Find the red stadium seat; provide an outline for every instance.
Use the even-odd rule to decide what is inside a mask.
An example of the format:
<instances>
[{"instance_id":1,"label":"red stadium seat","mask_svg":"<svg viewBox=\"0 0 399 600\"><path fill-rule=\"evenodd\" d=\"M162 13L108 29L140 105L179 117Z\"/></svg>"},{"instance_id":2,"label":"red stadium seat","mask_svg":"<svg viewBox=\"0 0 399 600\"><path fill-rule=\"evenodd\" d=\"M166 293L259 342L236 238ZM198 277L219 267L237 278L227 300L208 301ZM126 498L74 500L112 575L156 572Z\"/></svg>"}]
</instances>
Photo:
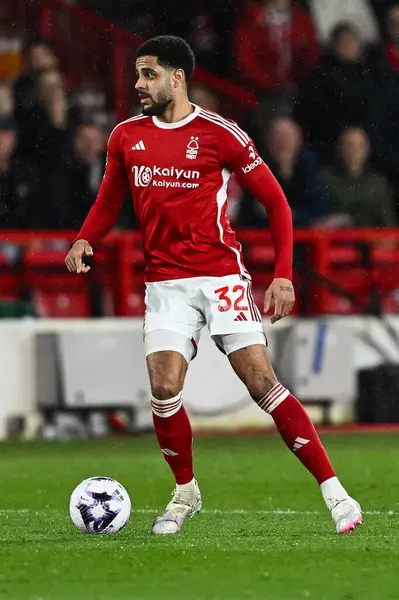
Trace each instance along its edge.
<instances>
[{"instance_id":1,"label":"red stadium seat","mask_svg":"<svg viewBox=\"0 0 399 600\"><path fill-rule=\"evenodd\" d=\"M14 264L10 262L4 254L0 253L0 300L5 301L17 300L21 298L23 290L23 280L21 274Z\"/></svg>"},{"instance_id":2,"label":"red stadium seat","mask_svg":"<svg viewBox=\"0 0 399 600\"><path fill-rule=\"evenodd\" d=\"M339 266L343 266L359 264L361 259L361 254L358 248L353 247L349 246L340 246L334 245L330 247L328 257L331 265L335 267Z\"/></svg>"},{"instance_id":3,"label":"red stadium seat","mask_svg":"<svg viewBox=\"0 0 399 600\"><path fill-rule=\"evenodd\" d=\"M330 289L327 284L323 284L323 297L322 314L360 314L368 307L370 296L370 279L367 271L361 268L348 268L346 269L330 273L328 277L332 284L335 284L348 294L352 294L356 301L355 302L343 295Z\"/></svg>"},{"instance_id":4,"label":"red stadium seat","mask_svg":"<svg viewBox=\"0 0 399 600\"><path fill-rule=\"evenodd\" d=\"M24 256L24 267L25 281L28 287L38 315L42 317L74 318L87 317L91 316L91 308L90 295L85 280L80 276L68 273L64 264L65 250L28 250Z\"/></svg>"},{"instance_id":5,"label":"red stadium seat","mask_svg":"<svg viewBox=\"0 0 399 600\"><path fill-rule=\"evenodd\" d=\"M129 290L126 309L127 311L127 316L135 317L133 316L141 317L144 315L145 307L144 299L145 295L144 274L144 267L145 267L143 251L140 240L129 249L127 260L132 270L132 286Z\"/></svg>"},{"instance_id":6,"label":"red stadium seat","mask_svg":"<svg viewBox=\"0 0 399 600\"><path fill-rule=\"evenodd\" d=\"M59 292L55 290L47 290L38 288L32 290L32 299L38 315L44 318L86 318L91 316L90 302L87 294L83 291L71 291Z\"/></svg>"},{"instance_id":7,"label":"red stadium seat","mask_svg":"<svg viewBox=\"0 0 399 600\"><path fill-rule=\"evenodd\" d=\"M382 303L383 312L387 314L399 314L399 288L393 291L383 298Z\"/></svg>"},{"instance_id":8,"label":"red stadium seat","mask_svg":"<svg viewBox=\"0 0 399 600\"><path fill-rule=\"evenodd\" d=\"M387 245L379 246L374 246L371 250L371 260L373 264L389 263L390 264L394 263L399 264L399 249L395 246Z\"/></svg>"},{"instance_id":9,"label":"red stadium seat","mask_svg":"<svg viewBox=\"0 0 399 600\"><path fill-rule=\"evenodd\" d=\"M261 263L267 265L274 265L275 257L274 249L272 245L260 244L254 244L246 247L245 254L245 261L252 264L256 264Z\"/></svg>"}]
</instances>

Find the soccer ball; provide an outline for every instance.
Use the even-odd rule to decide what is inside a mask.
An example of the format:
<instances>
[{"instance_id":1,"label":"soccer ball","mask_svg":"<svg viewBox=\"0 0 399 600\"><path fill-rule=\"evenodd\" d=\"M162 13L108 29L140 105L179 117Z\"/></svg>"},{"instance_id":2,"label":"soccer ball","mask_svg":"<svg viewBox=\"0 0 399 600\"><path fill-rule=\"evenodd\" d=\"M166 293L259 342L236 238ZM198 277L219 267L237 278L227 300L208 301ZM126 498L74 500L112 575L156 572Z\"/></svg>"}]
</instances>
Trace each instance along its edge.
<instances>
[{"instance_id":1,"label":"soccer ball","mask_svg":"<svg viewBox=\"0 0 399 600\"><path fill-rule=\"evenodd\" d=\"M128 494L124 487L114 479L106 477L93 477L83 481L76 487L71 496L70 501L70 516L76 527L85 533L100 534L110 534L119 532L126 524L130 518L131 508L131 502Z\"/></svg>"}]
</instances>

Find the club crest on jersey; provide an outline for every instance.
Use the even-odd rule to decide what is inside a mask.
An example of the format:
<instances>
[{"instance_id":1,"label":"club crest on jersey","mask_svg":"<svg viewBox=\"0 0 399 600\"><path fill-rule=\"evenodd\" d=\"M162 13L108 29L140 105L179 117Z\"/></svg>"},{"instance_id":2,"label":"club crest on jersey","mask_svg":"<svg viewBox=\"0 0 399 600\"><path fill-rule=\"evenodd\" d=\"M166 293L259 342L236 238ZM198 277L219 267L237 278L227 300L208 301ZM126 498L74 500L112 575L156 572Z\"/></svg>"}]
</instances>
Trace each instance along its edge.
<instances>
[{"instance_id":1,"label":"club crest on jersey","mask_svg":"<svg viewBox=\"0 0 399 600\"><path fill-rule=\"evenodd\" d=\"M186 153L186 158L188 159L195 160L197 157L199 149L198 137L195 137L191 136L191 138L187 146Z\"/></svg>"}]
</instances>

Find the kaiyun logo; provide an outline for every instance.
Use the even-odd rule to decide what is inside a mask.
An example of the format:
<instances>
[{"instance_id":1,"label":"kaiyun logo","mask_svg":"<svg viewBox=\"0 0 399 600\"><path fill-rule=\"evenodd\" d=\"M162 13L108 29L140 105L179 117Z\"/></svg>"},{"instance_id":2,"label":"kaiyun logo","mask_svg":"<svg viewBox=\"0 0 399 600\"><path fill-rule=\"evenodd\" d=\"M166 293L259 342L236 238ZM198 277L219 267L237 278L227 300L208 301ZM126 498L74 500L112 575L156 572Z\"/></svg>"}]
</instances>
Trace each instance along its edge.
<instances>
[{"instance_id":1,"label":"kaiyun logo","mask_svg":"<svg viewBox=\"0 0 399 600\"><path fill-rule=\"evenodd\" d=\"M200 172L195 170L187 169L179 169L173 166L171 167L163 167L153 166L152 168L147 166L136 166L131 167L134 174L134 183L136 187L147 187L156 177L161 178L172 178L178 181L185 180L200 179Z\"/></svg>"}]
</instances>

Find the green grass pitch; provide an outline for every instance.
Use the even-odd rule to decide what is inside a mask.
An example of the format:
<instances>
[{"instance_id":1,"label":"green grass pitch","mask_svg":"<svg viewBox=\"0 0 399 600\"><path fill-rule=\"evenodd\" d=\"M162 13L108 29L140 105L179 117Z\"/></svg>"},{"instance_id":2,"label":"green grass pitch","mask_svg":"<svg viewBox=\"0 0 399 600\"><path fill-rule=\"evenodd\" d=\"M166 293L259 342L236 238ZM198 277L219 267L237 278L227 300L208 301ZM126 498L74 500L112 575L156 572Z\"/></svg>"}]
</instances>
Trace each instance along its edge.
<instances>
[{"instance_id":1,"label":"green grass pitch","mask_svg":"<svg viewBox=\"0 0 399 600\"><path fill-rule=\"evenodd\" d=\"M278 437L200 439L195 442L196 472L203 493L204 511L186 524L181 535L162 537L149 535L152 519L170 498L173 482L153 437L73 443L5 443L0 445L0 598L6 600L239 600L250 599L291 600L387 600L399 598L399 580L396 570L399 564L399 435L326 436L324 440L343 483L361 503L365 512L365 524L350 536L335 535L332 521L323 504L316 484ZM91 536L80 533L69 520L68 505L70 492L83 478L104 474L118 479L129 491L133 505L131 522L120 534L113 536Z\"/></svg>"}]
</instances>

